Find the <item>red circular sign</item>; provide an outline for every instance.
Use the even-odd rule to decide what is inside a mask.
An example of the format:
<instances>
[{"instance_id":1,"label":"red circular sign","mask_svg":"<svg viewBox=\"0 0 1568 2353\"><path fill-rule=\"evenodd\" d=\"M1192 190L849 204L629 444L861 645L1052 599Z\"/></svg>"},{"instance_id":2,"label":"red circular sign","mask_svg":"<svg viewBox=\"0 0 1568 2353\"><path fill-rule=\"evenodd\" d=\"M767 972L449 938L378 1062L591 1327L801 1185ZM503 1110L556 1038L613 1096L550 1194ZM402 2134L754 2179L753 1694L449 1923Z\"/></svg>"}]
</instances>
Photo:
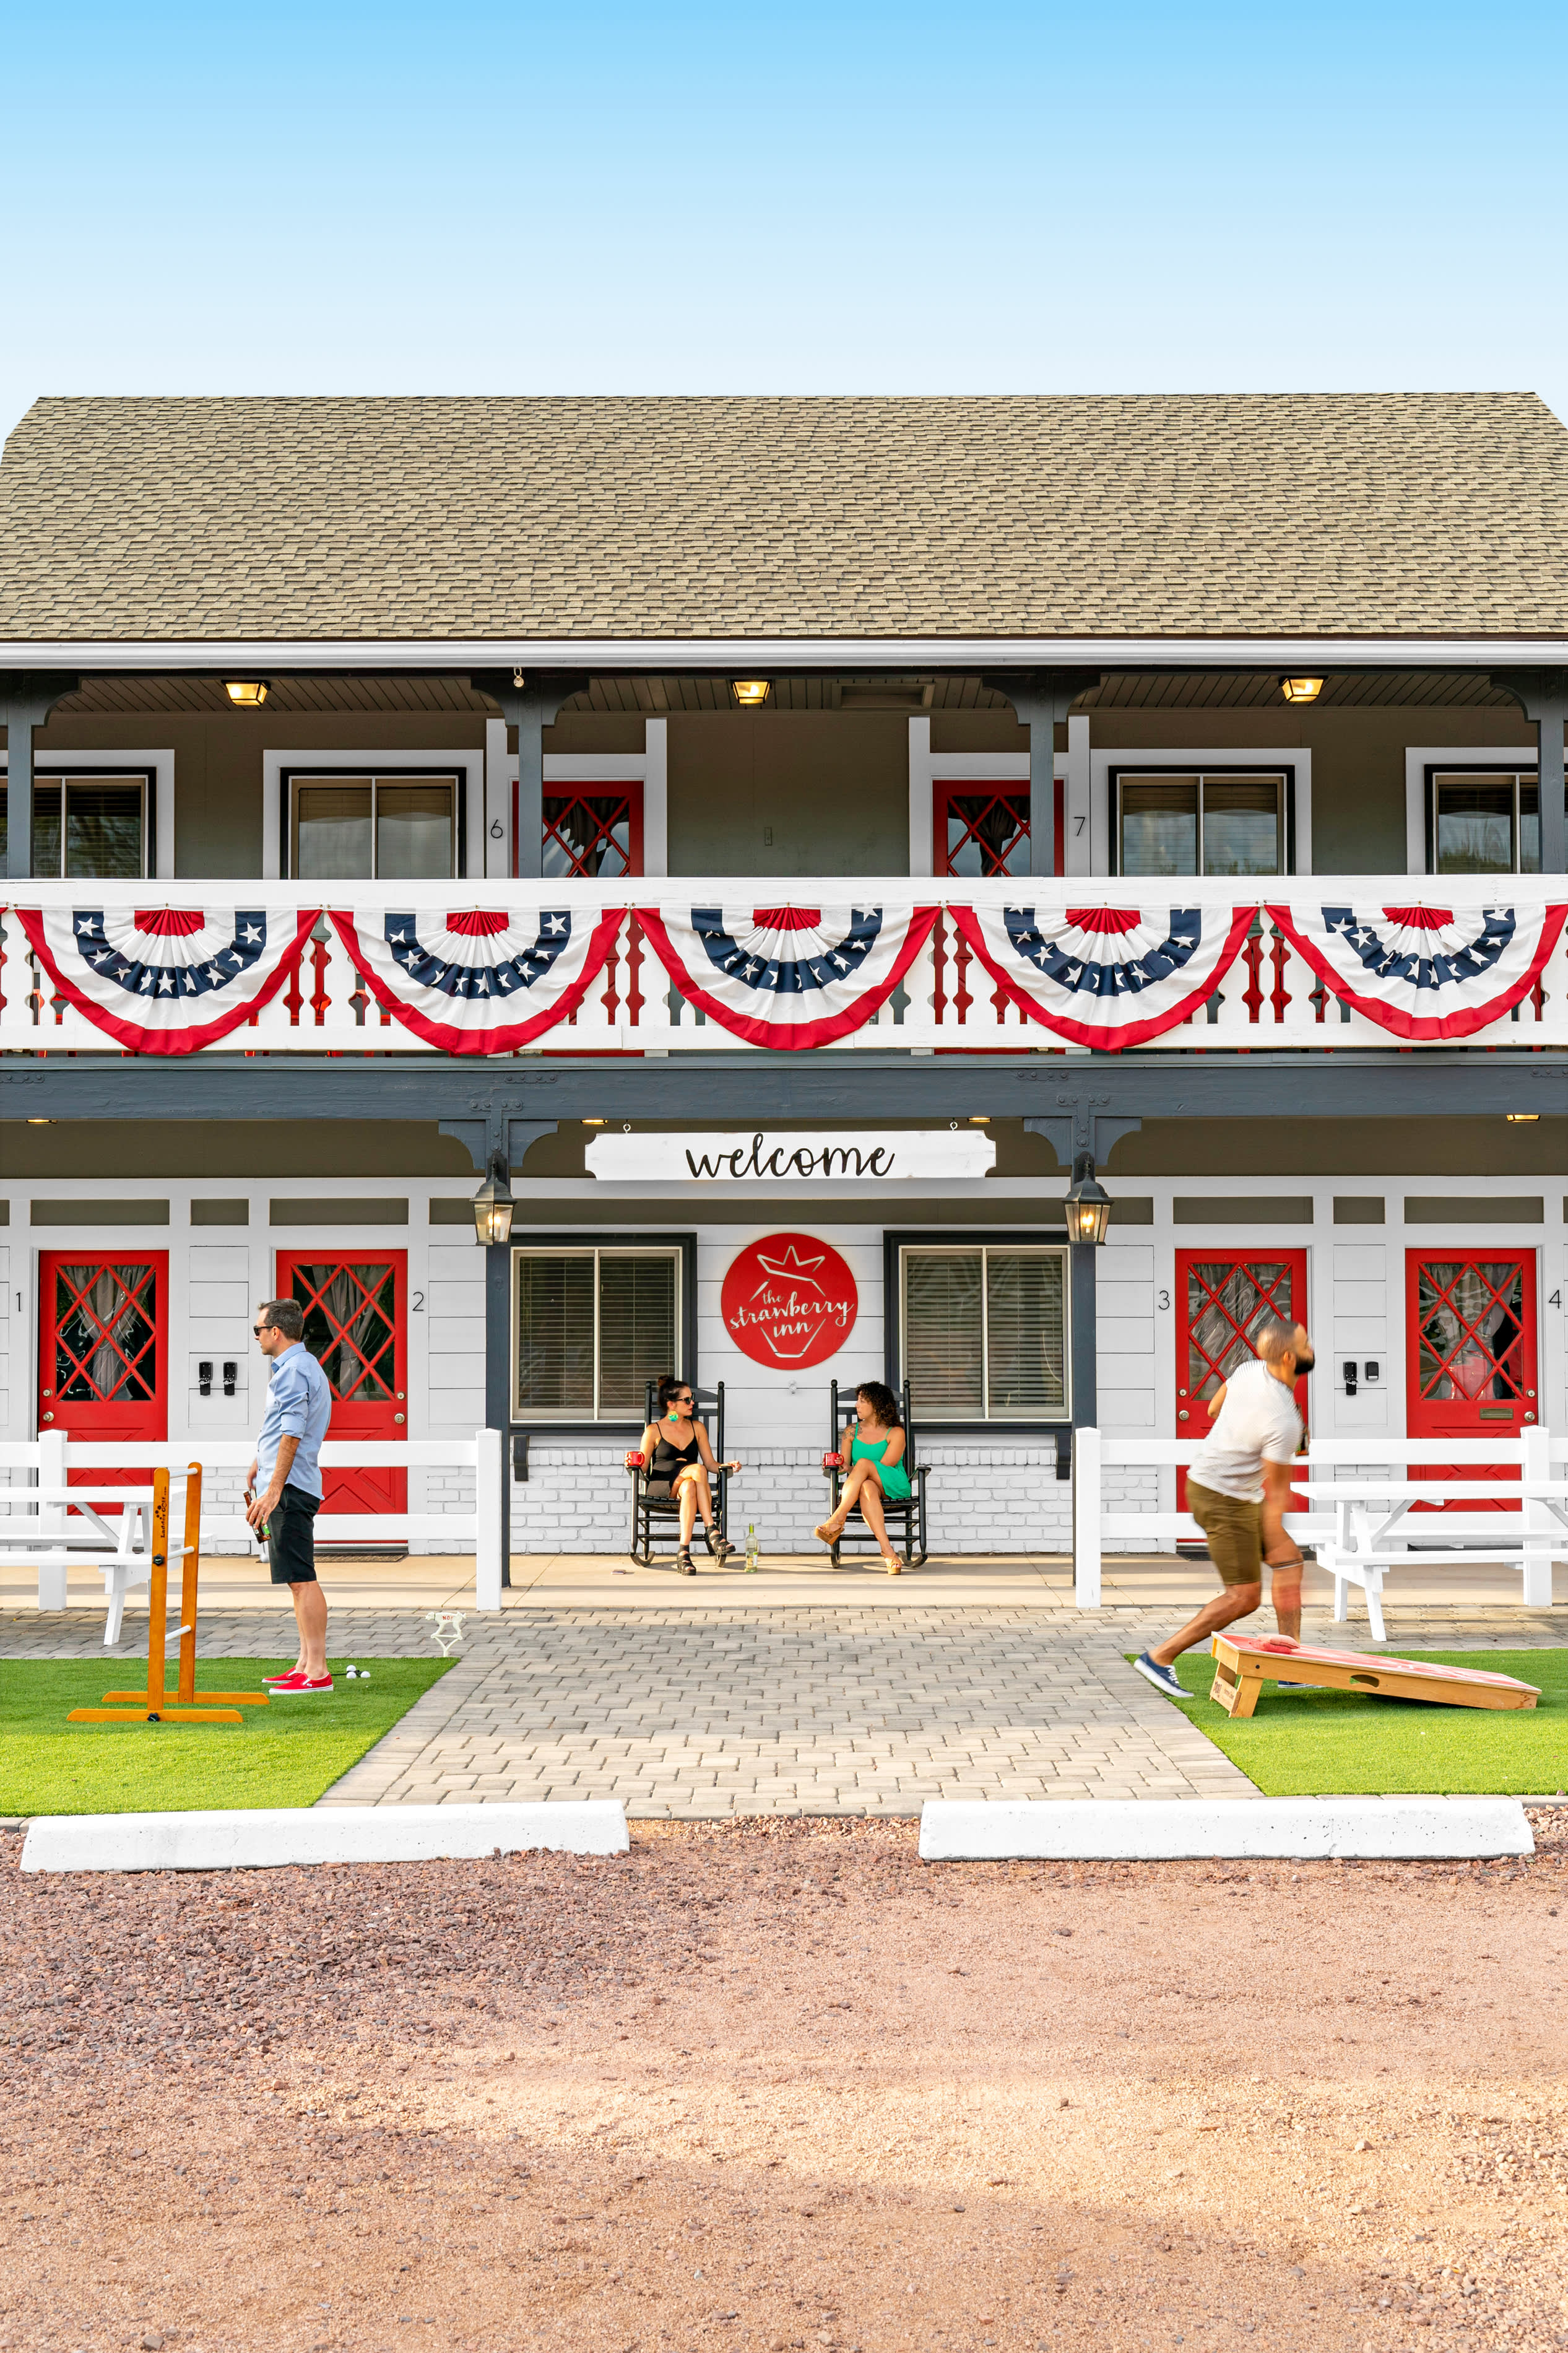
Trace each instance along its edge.
<instances>
[{"instance_id":1,"label":"red circular sign","mask_svg":"<svg viewBox=\"0 0 1568 2353\"><path fill-rule=\"evenodd\" d=\"M747 1246L732 1261L721 1284L721 1321L736 1346L753 1362L777 1368L797 1369L820 1364L841 1349L857 1322L858 1287L846 1260L830 1246L800 1233L777 1233Z\"/></svg>"}]
</instances>

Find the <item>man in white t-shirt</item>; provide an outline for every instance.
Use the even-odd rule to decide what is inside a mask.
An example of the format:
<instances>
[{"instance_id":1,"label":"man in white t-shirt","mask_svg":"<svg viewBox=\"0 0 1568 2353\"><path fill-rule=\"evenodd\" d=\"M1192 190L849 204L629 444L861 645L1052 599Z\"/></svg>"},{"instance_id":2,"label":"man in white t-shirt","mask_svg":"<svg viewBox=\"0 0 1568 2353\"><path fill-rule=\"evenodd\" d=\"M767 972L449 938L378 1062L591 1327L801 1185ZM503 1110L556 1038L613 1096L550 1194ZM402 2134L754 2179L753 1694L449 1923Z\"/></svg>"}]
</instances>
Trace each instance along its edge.
<instances>
[{"instance_id":1,"label":"man in white t-shirt","mask_svg":"<svg viewBox=\"0 0 1568 2353\"><path fill-rule=\"evenodd\" d=\"M1302 1441L1302 1422L1293 1397L1294 1384L1311 1371L1315 1358L1305 1327L1273 1325L1259 1335L1258 1358L1235 1371L1208 1406L1213 1427L1187 1471L1186 1505L1203 1530L1224 1590L1169 1641L1139 1656L1136 1670L1168 1696L1185 1700L1191 1696L1173 1670L1181 1653L1260 1607L1264 1559L1271 1568L1271 1600L1280 1635L1300 1640L1301 1555L1281 1523L1289 1502L1292 1463Z\"/></svg>"}]
</instances>

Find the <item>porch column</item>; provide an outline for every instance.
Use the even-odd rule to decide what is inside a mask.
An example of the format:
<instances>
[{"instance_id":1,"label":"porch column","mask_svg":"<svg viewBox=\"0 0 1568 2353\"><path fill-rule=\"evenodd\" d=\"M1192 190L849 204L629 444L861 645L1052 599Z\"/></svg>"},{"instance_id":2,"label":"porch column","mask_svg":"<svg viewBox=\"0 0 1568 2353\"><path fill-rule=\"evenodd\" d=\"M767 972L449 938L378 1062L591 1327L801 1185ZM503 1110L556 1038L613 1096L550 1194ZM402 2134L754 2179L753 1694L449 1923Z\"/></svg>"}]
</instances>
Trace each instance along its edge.
<instances>
[{"instance_id":1,"label":"porch column","mask_svg":"<svg viewBox=\"0 0 1568 2353\"><path fill-rule=\"evenodd\" d=\"M511 1435L510 1285L511 1243L485 1247L485 1427L501 1432L501 1490L500 1501L502 1587L510 1587L511 1461L509 1442ZM537 1137L557 1132L556 1120L513 1119L495 1112L484 1117L440 1121L440 1133L458 1138L468 1150L475 1170L487 1174L494 1157L503 1158L510 1175Z\"/></svg>"},{"instance_id":2,"label":"porch column","mask_svg":"<svg viewBox=\"0 0 1568 2353\"><path fill-rule=\"evenodd\" d=\"M542 871L542 733L555 720L563 702L585 689L590 681L584 673L524 673L518 670L508 676L483 674L473 676L471 685L493 697L500 704L509 725L518 730L518 779L515 849L518 878L539 877Z\"/></svg>"},{"instance_id":3,"label":"porch column","mask_svg":"<svg viewBox=\"0 0 1568 2353\"><path fill-rule=\"evenodd\" d=\"M1100 682L1100 673L1051 672L985 674L982 683L1010 700L1020 723L1028 730L1030 740L1030 873L1034 877L1054 874L1055 787L1055 731L1058 723L1066 722L1072 702Z\"/></svg>"},{"instance_id":4,"label":"porch column","mask_svg":"<svg viewBox=\"0 0 1568 2353\"><path fill-rule=\"evenodd\" d=\"M1568 716L1568 670L1494 673L1491 683L1512 696L1537 727L1541 852L1541 866L1543 875L1568 872L1568 830L1564 805L1564 725Z\"/></svg>"},{"instance_id":5,"label":"porch column","mask_svg":"<svg viewBox=\"0 0 1568 2353\"><path fill-rule=\"evenodd\" d=\"M1058 1113L1027 1115L1022 1120L1026 1131L1046 1136L1060 1162L1071 1169L1070 1182L1096 1173L1097 1163L1107 1157L1120 1138L1141 1130L1142 1117L1111 1116L1093 1110L1091 1100L1073 1096L1063 1090L1054 1099L1063 1107ZM1069 1309L1072 1429L1098 1425L1097 1353L1097 1244L1069 1241L1070 1273Z\"/></svg>"},{"instance_id":6,"label":"porch column","mask_svg":"<svg viewBox=\"0 0 1568 2353\"><path fill-rule=\"evenodd\" d=\"M78 690L78 679L56 674L13 674L0 680L0 717L7 730L7 875L13 881L31 879L34 781L33 730L45 723L58 701Z\"/></svg>"}]
</instances>

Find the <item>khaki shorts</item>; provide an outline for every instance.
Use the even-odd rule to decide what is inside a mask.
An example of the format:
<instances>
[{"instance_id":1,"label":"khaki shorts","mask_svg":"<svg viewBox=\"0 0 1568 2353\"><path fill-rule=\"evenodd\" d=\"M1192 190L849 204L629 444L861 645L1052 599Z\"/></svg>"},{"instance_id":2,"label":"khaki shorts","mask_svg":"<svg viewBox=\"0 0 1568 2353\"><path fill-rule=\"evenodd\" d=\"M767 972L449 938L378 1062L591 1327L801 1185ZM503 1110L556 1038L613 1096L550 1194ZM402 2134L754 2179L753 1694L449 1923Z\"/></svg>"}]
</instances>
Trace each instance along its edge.
<instances>
[{"instance_id":1,"label":"khaki shorts","mask_svg":"<svg viewBox=\"0 0 1568 2353\"><path fill-rule=\"evenodd\" d=\"M1240 1499L1203 1487L1189 1478L1186 1486L1187 1507L1206 1537L1210 1556L1226 1588L1262 1583L1261 1504Z\"/></svg>"}]
</instances>

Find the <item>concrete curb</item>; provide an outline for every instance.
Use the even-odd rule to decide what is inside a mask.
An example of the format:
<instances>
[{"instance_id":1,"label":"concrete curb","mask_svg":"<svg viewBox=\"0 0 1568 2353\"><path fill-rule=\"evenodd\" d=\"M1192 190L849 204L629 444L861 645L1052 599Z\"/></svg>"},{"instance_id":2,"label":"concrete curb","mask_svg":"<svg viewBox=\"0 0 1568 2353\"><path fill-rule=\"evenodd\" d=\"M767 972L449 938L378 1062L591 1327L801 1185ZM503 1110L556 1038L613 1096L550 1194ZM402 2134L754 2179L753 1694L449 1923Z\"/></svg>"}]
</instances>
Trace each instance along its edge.
<instances>
[{"instance_id":1,"label":"concrete curb","mask_svg":"<svg viewBox=\"0 0 1568 2353\"><path fill-rule=\"evenodd\" d=\"M32 1873L268 1868L294 1864L416 1862L542 1850L598 1856L625 1852L630 1845L624 1806L609 1799L596 1800L154 1813L35 1818L27 1830L19 1869Z\"/></svg>"},{"instance_id":2,"label":"concrete curb","mask_svg":"<svg viewBox=\"0 0 1568 2353\"><path fill-rule=\"evenodd\" d=\"M922 1810L919 1855L923 1862L987 1859L1458 1859L1532 1854L1535 1841L1518 1799L1430 1797L1197 1800L1128 1799L987 1801L928 1800Z\"/></svg>"}]
</instances>

